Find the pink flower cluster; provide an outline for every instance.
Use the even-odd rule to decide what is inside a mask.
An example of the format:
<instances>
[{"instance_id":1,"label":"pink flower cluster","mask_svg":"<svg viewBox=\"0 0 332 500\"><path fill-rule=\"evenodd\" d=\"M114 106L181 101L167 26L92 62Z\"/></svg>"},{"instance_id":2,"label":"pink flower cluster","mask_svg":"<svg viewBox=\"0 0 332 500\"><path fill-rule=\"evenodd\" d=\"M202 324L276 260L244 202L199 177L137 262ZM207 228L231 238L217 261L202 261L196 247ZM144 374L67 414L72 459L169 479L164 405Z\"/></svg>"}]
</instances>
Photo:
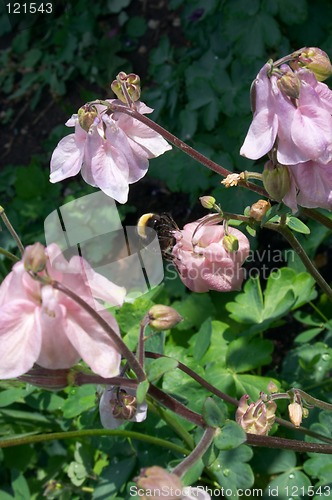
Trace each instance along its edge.
<instances>
[{"instance_id":1,"label":"pink flower cluster","mask_svg":"<svg viewBox=\"0 0 332 500\"><path fill-rule=\"evenodd\" d=\"M0 359L0 379L14 378L24 374L30 370L35 363L44 368L55 369L70 368L82 358L95 373L105 377L118 376L121 358L110 337L82 307L62 292L54 289L51 284L44 285L32 278L24 268L24 259L14 265L11 273L5 278L0 288ZM125 293L124 289L115 285L102 276L94 272L86 262L78 256L72 257L69 262L62 256L58 245L52 244L45 249L47 257L46 264L46 272L51 278L60 282L93 306L94 302L93 296L104 300L111 304L122 304ZM115 332L119 335L119 329L115 319L107 310L99 312ZM86 277L88 272L89 282Z\"/></svg>"},{"instance_id":2,"label":"pink flower cluster","mask_svg":"<svg viewBox=\"0 0 332 500\"><path fill-rule=\"evenodd\" d=\"M202 224L202 219L185 225L183 230L174 232L174 236L176 241L172 254L181 279L186 286L192 291L200 293L214 290L222 292L226 292L240 289L244 278L244 269L241 267L248 256L250 248L248 239L243 233L236 229L232 228L228 228L228 234L234 236L238 242L238 249L234 251L227 251L224 242L225 234L225 230L222 225L212 224Z\"/></svg>"},{"instance_id":3,"label":"pink flower cluster","mask_svg":"<svg viewBox=\"0 0 332 500\"><path fill-rule=\"evenodd\" d=\"M106 106L94 105L95 117L91 112L92 119L90 124L86 118L84 130L80 124L79 115L75 114L66 122L67 127L75 127L75 133L69 135L61 140L54 151L51 160L51 170L50 181L54 183L76 175L80 170L85 181L94 187L98 187L106 194L122 204L128 200L129 185L138 181L146 174L149 164L148 160L162 154L172 148L160 135L139 121L121 113L114 113L110 116L106 112ZM136 102L135 106L140 113L145 114L154 111L141 102ZM114 102L123 105L120 100L106 100L110 103Z\"/></svg>"},{"instance_id":4,"label":"pink flower cluster","mask_svg":"<svg viewBox=\"0 0 332 500\"><path fill-rule=\"evenodd\" d=\"M326 85L317 80L315 74L309 69L296 66L294 72L287 64L275 69L272 64L266 63L258 74L253 86L254 116L240 153L244 156L255 160L268 153L271 159L264 167L270 169L281 165L287 167L289 177L287 193L283 193L283 200L293 211L297 211L297 204L309 208L319 207L332 209L332 92Z\"/></svg>"}]
</instances>

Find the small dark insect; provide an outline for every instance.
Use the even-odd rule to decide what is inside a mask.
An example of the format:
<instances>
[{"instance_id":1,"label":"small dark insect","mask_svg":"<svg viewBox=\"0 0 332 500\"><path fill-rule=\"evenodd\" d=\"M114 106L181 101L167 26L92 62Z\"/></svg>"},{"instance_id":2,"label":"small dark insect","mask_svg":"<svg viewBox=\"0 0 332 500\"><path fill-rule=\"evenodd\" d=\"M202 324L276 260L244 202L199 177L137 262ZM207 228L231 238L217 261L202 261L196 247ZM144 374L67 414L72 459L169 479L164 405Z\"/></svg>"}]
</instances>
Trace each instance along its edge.
<instances>
[{"instance_id":1,"label":"small dark insect","mask_svg":"<svg viewBox=\"0 0 332 500\"><path fill-rule=\"evenodd\" d=\"M166 213L157 214L153 213L148 213L141 216L137 224L137 232L144 243L149 241L154 233L148 230L148 228L153 229L157 234L160 247L163 257L167 260L172 260L172 250L176 242L173 232L180 231L176 223L170 215Z\"/></svg>"}]
</instances>

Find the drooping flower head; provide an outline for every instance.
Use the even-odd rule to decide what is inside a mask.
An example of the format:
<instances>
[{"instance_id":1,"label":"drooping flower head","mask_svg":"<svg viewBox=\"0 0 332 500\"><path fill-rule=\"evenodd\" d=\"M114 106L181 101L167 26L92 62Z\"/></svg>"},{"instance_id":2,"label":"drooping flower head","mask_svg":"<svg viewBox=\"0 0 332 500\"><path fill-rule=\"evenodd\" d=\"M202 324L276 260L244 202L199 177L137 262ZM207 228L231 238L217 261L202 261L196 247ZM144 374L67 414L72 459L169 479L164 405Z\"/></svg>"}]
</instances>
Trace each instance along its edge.
<instances>
[{"instance_id":1,"label":"drooping flower head","mask_svg":"<svg viewBox=\"0 0 332 500\"><path fill-rule=\"evenodd\" d=\"M45 250L45 260L40 255L40 248L27 247L24 258L15 264L11 272L0 285L0 355L1 359L0 370L0 379L14 378L26 373L36 364L42 367L56 370L70 368L82 358L95 373L105 377L118 376L121 357L110 337L92 317L89 313L64 293L54 289L51 284L43 284L33 279L27 271L33 265L36 269L41 261L46 269L40 273L61 283L85 300L90 306L94 307L94 297L104 300L109 304L119 305L123 302L125 291L94 271L85 260L78 256L73 256L69 262L64 258L57 244L51 244ZM119 336L119 329L115 319L108 311L104 310L98 312Z\"/></svg>"},{"instance_id":2,"label":"drooping flower head","mask_svg":"<svg viewBox=\"0 0 332 500\"><path fill-rule=\"evenodd\" d=\"M138 181L145 175L148 169L149 159L159 156L172 147L156 132L136 119L119 112L110 114L106 113L107 107L99 104L92 106L86 105L66 122L67 127L75 127L75 132L62 139L52 154L50 182L54 183L75 175L80 171L85 181L92 186L98 187L106 194L122 204L128 200L129 185ZM142 114L150 113L154 111L142 102L137 101L135 105L138 112ZM120 100L111 99L105 101L110 103L122 104Z\"/></svg>"},{"instance_id":3,"label":"drooping flower head","mask_svg":"<svg viewBox=\"0 0 332 500\"><path fill-rule=\"evenodd\" d=\"M168 472L168 471L158 466L153 466L142 470L139 476L135 480L137 484L137 490L138 496L144 500L156 500L160 498L165 498L169 500L211 500L210 495L200 487L187 487L183 486L180 478L176 474Z\"/></svg>"},{"instance_id":4,"label":"drooping flower head","mask_svg":"<svg viewBox=\"0 0 332 500\"><path fill-rule=\"evenodd\" d=\"M265 404L261 399L248 405L249 395L245 395L241 397L235 416L236 422L248 433L262 435L267 435L274 423L275 419L275 413L277 406L274 401L270 401Z\"/></svg>"},{"instance_id":5,"label":"drooping flower head","mask_svg":"<svg viewBox=\"0 0 332 500\"><path fill-rule=\"evenodd\" d=\"M267 154L271 157L264 170L269 169L269 174L265 176L267 181L265 187L273 198L275 193L282 193L281 199L295 211L298 205L311 208L315 207L332 208L332 92L327 86L316 78L317 74L328 76L331 72L331 65L325 53L319 49L309 48L295 52L292 61L292 68L284 63L278 68L270 61L263 66L252 86L253 119L240 152L243 156L256 160ZM273 180L270 171L277 169L278 173ZM281 172L288 175L280 176Z\"/></svg>"},{"instance_id":6,"label":"drooping flower head","mask_svg":"<svg viewBox=\"0 0 332 500\"><path fill-rule=\"evenodd\" d=\"M100 417L103 427L109 429L115 429L127 421L136 422L141 422L146 419L147 411L147 403L145 402L137 404L136 394L136 390L128 388L124 389L118 387L106 386L102 393L99 404Z\"/></svg>"},{"instance_id":7,"label":"drooping flower head","mask_svg":"<svg viewBox=\"0 0 332 500\"><path fill-rule=\"evenodd\" d=\"M213 290L224 292L240 289L244 278L244 271L242 265L248 256L250 248L248 239L243 233L236 229L231 227L226 232L224 226L215 223L211 224L203 224L204 220L208 222L208 217L184 226L183 230L173 232L176 242L172 254L180 277L184 284L192 291L201 293Z\"/></svg>"}]
</instances>

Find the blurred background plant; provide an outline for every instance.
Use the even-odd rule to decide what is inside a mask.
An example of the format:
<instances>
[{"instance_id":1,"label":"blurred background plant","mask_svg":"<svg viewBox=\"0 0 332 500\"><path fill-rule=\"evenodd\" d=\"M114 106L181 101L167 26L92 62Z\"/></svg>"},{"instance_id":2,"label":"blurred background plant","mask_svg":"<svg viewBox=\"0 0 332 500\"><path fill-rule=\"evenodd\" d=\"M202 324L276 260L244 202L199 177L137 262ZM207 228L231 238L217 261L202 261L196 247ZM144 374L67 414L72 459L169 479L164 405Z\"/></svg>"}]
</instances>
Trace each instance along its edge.
<instances>
[{"instance_id":1,"label":"blurred background plant","mask_svg":"<svg viewBox=\"0 0 332 500\"><path fill-rule=\"evenodd\" d=\"M2 152L0 178L1 203L25 244L44 240L43 221L48 214L66 202L93 191L77 177L58 185L48 182L50 156L59 139L71 131L63 124L84 103L95 98L113 97L109 85L120 70L139 74L142 81L142 100L155 110L152 118L213 160L232 170L262 170L263 163L240 158L239 151L251 119L249 88L258 71L269 58L277 58L303 46L318 46L332 56L332 3L328 0L169 0L101 0L58 1L51 14L40 13L34 16L8 16L4 1L0 6L0 71ZM324 295L315 293L311 279L292 252L287 250L289 269L283 268L279 281L250 279L241 293L189 295L179 280L165 279L164 284L150 295L124 306L116 315L129 347L134 347L141 319L154 302L172 305L186 319L166 335L151 339L149 350L173 356L192 367L220 389L237 398L248 392L254 401L272 377L286 388L294 385L332 403L332 325L331 309ZM0 500L40 498L41 490L47 498L128 498L128 482L142 466L175 464L179 456L169 450L123 438L106 436L28 445L0 450ZM132 224L146 211L171 211L179 226L204 213L197 198L205 194L213 195L224 210L239 212L258 198L246 189L226 189L220 185L220 177L174 149L151 162L148 177L131 187L129 204L119 207L124 222ZM221 486L234 488L331 486L332 459L327 455L297 455L291 451L252 449L243 446L220 451L213 464L202 464L192 472L192 481L203 476L203 484L210 485L210 473L216 473ZM17 382L15 387L3 382L0 397L0 426L2 435L100 428L95 402L95 388L88 386L51 393ZM181 421L170 427L170 417L151 406L148 420L139 426L131 422L126 428L179 443L179 427L184 437L193 427ZM164 374L160 385L199 412L208 393L175 370ZM328 230L310 221L311 236L300 235L301 243L331 281L328 265L331 238ZM331 414L311 411L305 425L331 437ZM252 249L286 249L277 235L260 236ZM1 246L12 251L15 246L6 231L1 231ZM10 262L0 259L0 272L3 278L10 268ZM279 435L300 438L294 431L279 430ZM285 257L271 264L280 268L287 262ZM226 460L229 473L220 473ZM270 259L261 255L259 266ZM278 410L286 415L286 408L281 403ZM208 475L203 474L204 465L210 467ZM286 499L293 491L284 489Z\"/></svg>"}]
</instances>

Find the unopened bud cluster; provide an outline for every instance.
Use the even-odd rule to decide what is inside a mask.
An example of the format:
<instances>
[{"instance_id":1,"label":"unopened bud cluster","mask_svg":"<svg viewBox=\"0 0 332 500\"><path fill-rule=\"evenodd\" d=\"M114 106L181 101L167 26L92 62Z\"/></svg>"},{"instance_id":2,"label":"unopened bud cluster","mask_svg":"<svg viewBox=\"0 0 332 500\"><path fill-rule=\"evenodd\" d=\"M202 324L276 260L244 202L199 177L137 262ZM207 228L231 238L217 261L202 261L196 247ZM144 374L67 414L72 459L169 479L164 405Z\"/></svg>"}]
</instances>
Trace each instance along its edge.
<instances>
[{"instance_id":1,"label":"unopened bud cluster","mask_svg":"<svg viewBox=\"0 0 332 500\"><path fill-rule=\"evenodd\" d=\"M113 81L111 85L112 90L116 95L118 99L127 104L128 104L128 100L125 95L126 91L132 102L139 100L141 91L140 84L140 77L133 73L127 74L124 72L120 72L117 76L116 80Z\"/></svg>"}]
</instances>

